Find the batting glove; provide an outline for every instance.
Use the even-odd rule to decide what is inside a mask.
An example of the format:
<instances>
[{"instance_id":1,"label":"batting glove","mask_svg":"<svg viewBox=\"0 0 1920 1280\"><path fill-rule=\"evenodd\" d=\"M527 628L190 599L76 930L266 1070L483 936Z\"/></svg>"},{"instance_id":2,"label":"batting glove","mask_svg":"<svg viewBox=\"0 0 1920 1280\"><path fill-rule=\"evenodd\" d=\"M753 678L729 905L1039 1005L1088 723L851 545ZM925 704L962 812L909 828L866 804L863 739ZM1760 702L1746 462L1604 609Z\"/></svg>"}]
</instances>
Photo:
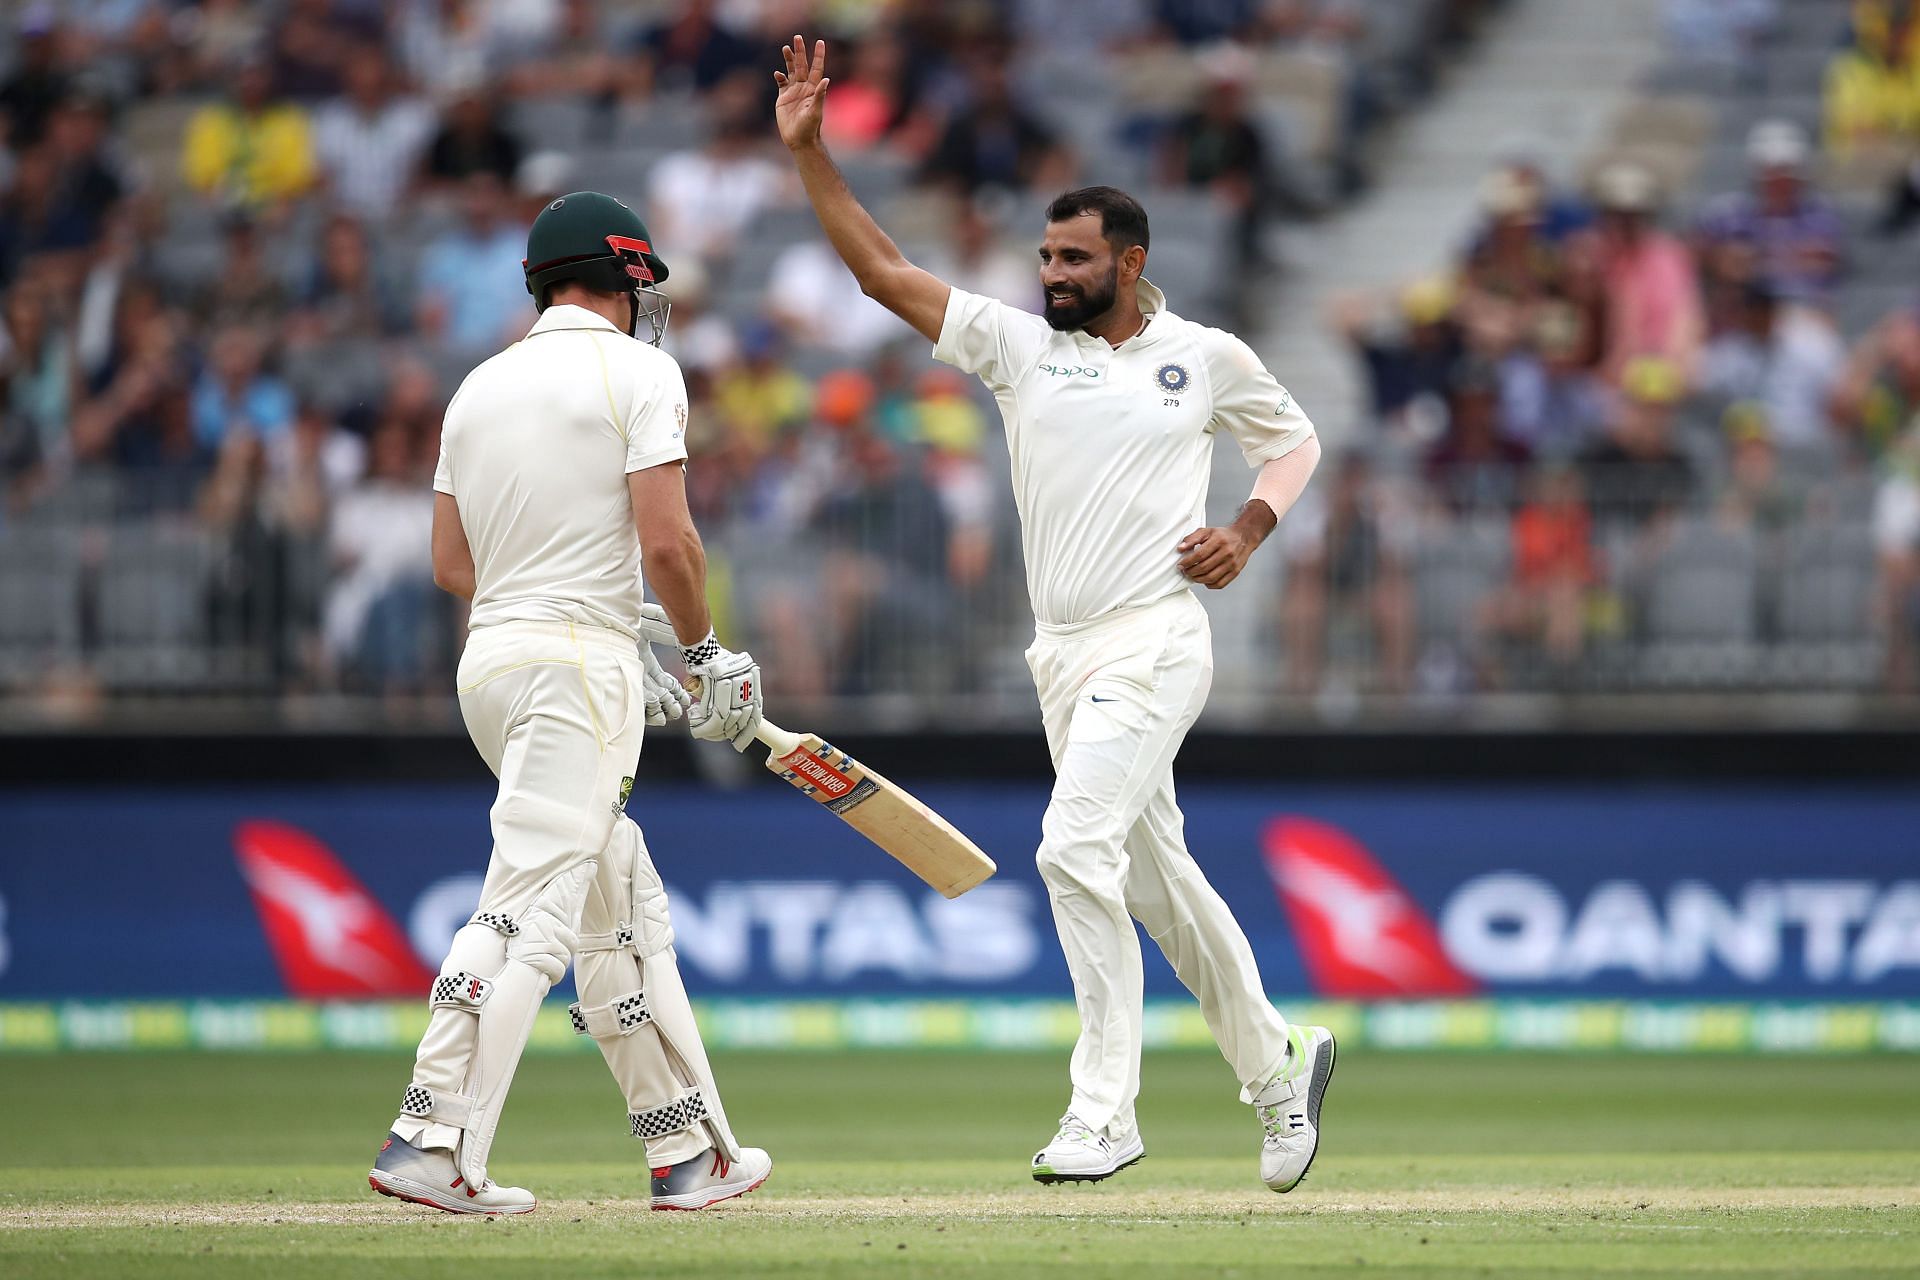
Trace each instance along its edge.
<instances>
[{"instance_id":1,"label":"batting glove","mask_svg":"<svg viewBox=\"0 0 1920 1280\"><path fill-rule=\"evenodd\" d=\"M692 694L659 663L650 646L664 633L667 642L677 644L664 609L656 604L642 604L642 638L638 647L643 666L643 687L646 725L657 728L680 719L693 700Z\"/></svg>"},{"instance_id":2,"label":"batting glove","mask_svg":"<svg viewBox=\"0 0 1920 1280\"><path fill-rule=\"evenodd\" d=\"M712 741L729 740L739 752L752 740L762 718L763 703L759 668L749 653L734 653L721 647L711 632L701 643L681 649L688 676L696 682L694 701L686 712L693 737Z\"/></svg>"}]
</instances>

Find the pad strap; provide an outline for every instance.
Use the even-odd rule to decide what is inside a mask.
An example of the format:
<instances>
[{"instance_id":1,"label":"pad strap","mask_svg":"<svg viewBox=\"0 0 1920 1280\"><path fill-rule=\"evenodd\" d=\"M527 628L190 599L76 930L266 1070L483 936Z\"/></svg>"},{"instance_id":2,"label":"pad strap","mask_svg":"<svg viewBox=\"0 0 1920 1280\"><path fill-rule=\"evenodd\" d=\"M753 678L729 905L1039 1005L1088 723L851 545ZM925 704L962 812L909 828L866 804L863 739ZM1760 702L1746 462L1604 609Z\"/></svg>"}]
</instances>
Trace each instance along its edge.
<instances>
[{"instance_id":1,"label":"pad strap","mask_svg":"<svg viewBox=\"0 0 1920 1280\"><path fill-rule=\"evenodd\" d=\"M635 930L628 924L622 923L614 931L598 933L582 933L578 935L576 953L628 950L638 953Z\"/></svg>"},{"instance_id":2,"label":"pad strap","mask_svg":"<svg viewBox=\"0 0 1920 1280\"><path fill-rule=\"evenodd\" d=\"M463 970L452 974L442 974L434 980L429 1005L436 1008L463 1008L477 1013L492 992L494 983Z\"/></svg>"},{"instance_id":3,"label":"pad strap","mask_svg":"<svg viewBox=\"0 0 1920 1280\"><path fill-rule=\"evenodd\" d=\"M697 1086L686 1090L669 1102L647 1110L629 1113L632 1136L642 1139L655 1139L690 1128L710 1117L705 1093Z\"/></svg>"},{"instance_id":4,"label":"pad strap","mask_svg":"<svg viewBox=\"0 0 1920 1280\"><path fill-rule=\"evenodd\" d=\"M588 1008L577 1002L569 1006L569 1016L576 1034L603 1038L626 1035L652 1021L643 990L636 990L614 1001Z\"/></svg>"},{"instance_id":5,"label":"pad strap","mask_svg":"<svg viewBox=\"0 0 1920 1280\"><path fill-rule=\"evenodd\" d=\"M401 1110L403 1114L424 1119L429 1119L463 1129L468 1127L475 1098L463 1095L440 1094L419 1083L412 1083L405 1090Z\"/></svg>"},{"instance_id":6,"label":"pad strap","mask_svg":"<svg viewBox=\"0 0 1920 1280\"><path fill-rule=\"evenodd\" d=\"M504 913L485 911L479 911L474 914L469 923L476 924L491 928L508 937L517 936L520 932L520 926L512 917Z\"/></svg>"}]
</instances>

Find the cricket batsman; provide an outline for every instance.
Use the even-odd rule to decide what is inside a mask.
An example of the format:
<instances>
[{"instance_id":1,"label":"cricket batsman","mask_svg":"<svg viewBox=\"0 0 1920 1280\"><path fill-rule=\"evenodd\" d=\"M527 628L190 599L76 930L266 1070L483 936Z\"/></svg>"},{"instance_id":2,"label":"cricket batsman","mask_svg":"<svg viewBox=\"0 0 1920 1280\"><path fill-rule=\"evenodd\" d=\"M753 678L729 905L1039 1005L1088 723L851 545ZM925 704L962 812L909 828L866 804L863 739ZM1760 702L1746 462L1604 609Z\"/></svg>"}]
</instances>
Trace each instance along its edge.
<instances>
[{"instance_id":1,"label":"cricket batsman","mask_svg":"<svg viewBox=\"0 0 1920 1280\"><path fill-rule=\"evenodd\" d=\"M794 37L777 80L776 121L822 227L863 289L934 343L934 357L980 377L994 393L1004 419L1037 638L1028 652L1056 776L1037 858L1074 986L1081 1027L1071 1062L1072 1099L1055 1135L1032 1159L1032 1177L1042 1182L1101 1180L1142 1158L1145 1148L1135 1119L1142 1032L1142 963L1133 919L1141 921L1195 997L1264 1129L1260 1175L1273 1191L1288 1192L1305 1176L1317 1148L1321 1103L1335 1062L1335 1038L1323 1027L1293 1027L1268 1003L1248 940L1185 846L1170 764L1205 701L1213 674L1209 622L1190 586L1226 587L1303 491L1321 453L1311 423L1243 341L1173 315L1160 291L1142 276L1150 244L1147 215L1133 198L1108 186L1068 192L1051 203L1039 255L1043 318L952 286L910 263L851 194L822 142L826 48ZM1259 477L1231 526L1201 527L1215 429L1230 431Z\"/></svg>"},{"instance_id":2,"label":"cricket batsman","mask_svg":"<svg viewBox=\"0 0 1920 1280\"><path fill-rule=\"evenodd\" d=\"M368 1178L376 1191L452 1212L498 1214L533 1211L534 1195L489 1179L488 1160L513 1075L542 999L577 956L573 1028L595 1040L625 1098L632 1135L645 1141L655 1209L698 1209L757 1188L772 1169L766 1151L739 1145L730 1129L676 963L667 899L638 826L624 813L646 725L686 715L695 737L746 745L761 717L762 686L753 658L721 648L710 627L703 546L689 514L684 479L687 395L677 363L658 349L670 306L655 287L669 275L639 215L610 195L579 191L554 200L534 220L523 268L539 316L525 338L470 372L447 409L436 475L432 554L436 583L472 603L469 635L458 670L459 703L471 738L500 783L490 815L494 844L477 911L456 936L430 994L431 1015L398 1116ZM664 672L640 638L643 620L669 624L700 690L696 700ZM641 563L662 606L643 605Z\"/></svg>"}]
</instances>

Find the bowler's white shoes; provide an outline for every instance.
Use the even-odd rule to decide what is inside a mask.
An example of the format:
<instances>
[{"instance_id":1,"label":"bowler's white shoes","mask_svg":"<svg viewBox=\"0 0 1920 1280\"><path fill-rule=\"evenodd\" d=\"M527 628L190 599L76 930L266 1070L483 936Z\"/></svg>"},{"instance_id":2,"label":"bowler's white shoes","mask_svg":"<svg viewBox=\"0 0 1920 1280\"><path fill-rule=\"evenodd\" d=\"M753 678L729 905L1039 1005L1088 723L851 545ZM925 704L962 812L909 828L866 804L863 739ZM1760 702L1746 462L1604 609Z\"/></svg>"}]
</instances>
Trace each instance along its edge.
<instances>
[{"instance_id":1,"label":"bowler's white shoes","mask_svg":"<svg viewBox=\"0 0 1920 1280\"><path fill-rule=\"evenodd\" d=\"M523 1188L498 1186L490 1181L479 1187L469 1186L456 1166L451 1153L440 1149L419 1149L390 1132L368 1177L370 1186L381 1194L453 1213L493 1215L529 1213L537 1207L537 1199Z\"/></svg>"},{"instance_id":2,"label":"bowler's white shoes","mask_svg":"<svg viewBox=\"0 0 1920 1280\"><path fill-rule=\"evenodd\" d=\"M1261 1160L1261 1177L1268 1187L1281 1194L1292 1190L1304 1179L1317 1151L1322 1104L1335 1063L1336 1043L1333 1034L1325 1027L1292 1027L1290 1050L1285 1068L1252 1099L1264 1133Z\"/></svg>"},{"instance_id":3,"label":"bowler's white shoes","mask_svg":"<svg viewBox=\"0 0 1920 1280\"><path fill-rule=\"evenodd\" d=\"M1082 1123L1071 1112L1061 1117L1059 1130L1051 1141L1033 1158L1032 1177L1042 1183L1100 1181L1144 1157L1144 1144L1136 1128L1116 1141Z\"/></svg>"}]
</instances>

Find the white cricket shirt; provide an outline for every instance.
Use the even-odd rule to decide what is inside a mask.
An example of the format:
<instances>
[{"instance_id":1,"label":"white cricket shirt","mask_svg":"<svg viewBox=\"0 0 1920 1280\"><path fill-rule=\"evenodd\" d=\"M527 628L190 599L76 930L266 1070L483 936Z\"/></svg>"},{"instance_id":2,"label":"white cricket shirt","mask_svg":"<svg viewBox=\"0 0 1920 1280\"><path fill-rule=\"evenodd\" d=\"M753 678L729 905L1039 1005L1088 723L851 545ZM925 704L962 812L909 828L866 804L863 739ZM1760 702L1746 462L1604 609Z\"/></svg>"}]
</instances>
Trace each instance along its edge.
<instances>
[{"instance_id":1,"label":"white cricket shirt","mask_svg":"<svg viewBox=\"0 0 1920 1280\"><path fill-rule=\"evenodd\" d=\"M602 317L576 305L549 306L524 339L480 365L467 376L446 411L434 488L455 497L474 559L477 583L469 625L474 628L510 621L569 621L616 629L637 636L642 596L640 553L626 474L685 458L686 392L679 367L670 356L623 333Z\"/></svg>"},{"instance_id":2,"label":"white cricket shirt","mask_svg":"<svg viewBox=\"0 0 1920 1280\"><path fill-rule=\"evenodd\" d=\"M1192 586L1178 569L1180 538L1203 524L1215 429L1229 430L1252 468L1286 455L1313 434L1313 425L1243 341L1167 312L1162 292L1142 278L1136 296L1149 321L1142 333L1116 347L1082 331L1056 332L1042 318L985 297L952 289L934 356L981 378L994 393L1005 422L1032 609L1039 623L1067 626L1156 601Z\"/></svg>"}]
</instances>

